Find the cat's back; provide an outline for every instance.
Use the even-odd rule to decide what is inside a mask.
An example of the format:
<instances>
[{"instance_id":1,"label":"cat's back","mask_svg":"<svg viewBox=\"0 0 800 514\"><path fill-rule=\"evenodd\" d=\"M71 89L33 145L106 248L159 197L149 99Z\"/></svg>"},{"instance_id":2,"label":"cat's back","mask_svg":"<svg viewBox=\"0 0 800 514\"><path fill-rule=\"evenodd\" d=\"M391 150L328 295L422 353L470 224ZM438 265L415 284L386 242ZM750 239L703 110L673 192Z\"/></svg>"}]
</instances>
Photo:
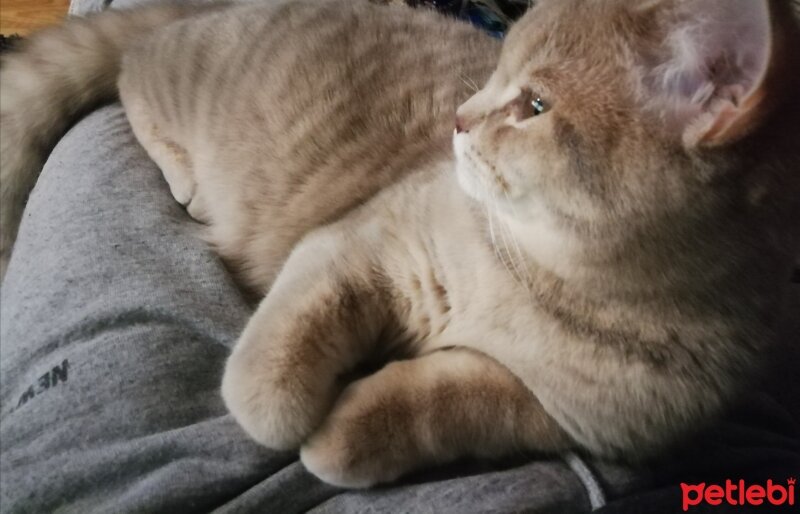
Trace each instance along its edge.
<instances>
[{"instance_id":1,"label":"cat's back","mask_svg":"<svg viewBox=\"0 0 800 514\"><path fill-rule=\"evenodd\" d=\"M387 128L381 139L435 132L435 128L445 128L439 133L449 137L455 107L483 83L495 64L500 44L471 26L424 9L377 5L365 0L296 0L258 5L235 6L199 17L178 22L154 35L126 58L127 74L150 85L140 89L169 122L179 122L228 141L236 141L256 130L273 136L273 151L289 140L313 141L313 146L323 145L327 138L349 139L364 135L364 129ZM225 130L212 130L223 124Z\"/></svg>"},{"instance_id":2,"label":"cat's back","mask_svg":"<svg viewBox=\"0 0 800 514\"><path fill-rule=\"evenodd\" d=\"M339 219L392 183L450 152L455 108L485 82L495 65L501 44L470 25L424 9L376 5L365 0L298 0L284 3L234 7L169 26L126 58L125 73L129 80L142 82L137 89L165 132L191 155L200 193L205 195L217 247L223 255L248 267L267 252L276 262L310 229ZM245 279L250 283L267 282L268 273Z\"/></svg>"}]
</instances>

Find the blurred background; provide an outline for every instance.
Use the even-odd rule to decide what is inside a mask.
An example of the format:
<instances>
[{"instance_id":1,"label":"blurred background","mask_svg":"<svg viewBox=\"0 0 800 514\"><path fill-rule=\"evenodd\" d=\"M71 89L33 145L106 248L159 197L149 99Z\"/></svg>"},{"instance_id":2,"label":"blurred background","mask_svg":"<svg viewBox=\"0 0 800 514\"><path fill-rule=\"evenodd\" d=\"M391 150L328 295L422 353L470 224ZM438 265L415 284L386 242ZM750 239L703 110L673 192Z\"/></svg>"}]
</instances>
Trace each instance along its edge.
<instances>
[{"instance_id":1,"label":"blurred background","mask_svg":"<svg viewBox=\"0 0 800 514\"><path fill-rule=\"evenodd\" d=\"M15 34L25 35L33 30L56 23L66 15L70 0L0 0L0 34L8 35Z\"/></svg>"},{"instance_id":2,"label":"blurred background","mask_svg":"<svg viewBox=\"0 0 800 514\"><path fill-rule=\"evenodd\" d=\"M495 35L501 37L508 25L522 14L532 1L528 0L371 0L377 3L403 3L413 6L424 6L434 8L443 12L466 19ZM0 34L8 35L15 34L24 35L36 29L56 23L66 15L70 0L0 0Z\"/></svg>"}]
</instances>

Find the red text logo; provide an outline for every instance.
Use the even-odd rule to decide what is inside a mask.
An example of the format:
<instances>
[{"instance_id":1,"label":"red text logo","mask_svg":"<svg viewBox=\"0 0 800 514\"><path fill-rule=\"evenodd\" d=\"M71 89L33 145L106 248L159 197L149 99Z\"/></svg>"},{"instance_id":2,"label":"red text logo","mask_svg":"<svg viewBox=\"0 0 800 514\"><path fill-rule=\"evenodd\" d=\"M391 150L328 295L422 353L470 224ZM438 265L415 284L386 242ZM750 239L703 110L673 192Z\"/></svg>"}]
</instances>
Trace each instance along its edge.
<instances>
[{"instance_id":1,"label":"red text logo","mask_svg":"<svg viewBox=\"0 0 800 514\"><path fill-rule=\"evenodd\" d=\"M795 490L796 478L787 479L786 485L768 480L766 485L746 484L743 479L736 482L726 479L725 486L720 485L701 483L696 485L681 483L683 508L684 512L703 503L714 506L720 505L724 502L731 506L744 505L757 506L767 504L775 506L795 505Z\"/></svg>"}]
</instances>

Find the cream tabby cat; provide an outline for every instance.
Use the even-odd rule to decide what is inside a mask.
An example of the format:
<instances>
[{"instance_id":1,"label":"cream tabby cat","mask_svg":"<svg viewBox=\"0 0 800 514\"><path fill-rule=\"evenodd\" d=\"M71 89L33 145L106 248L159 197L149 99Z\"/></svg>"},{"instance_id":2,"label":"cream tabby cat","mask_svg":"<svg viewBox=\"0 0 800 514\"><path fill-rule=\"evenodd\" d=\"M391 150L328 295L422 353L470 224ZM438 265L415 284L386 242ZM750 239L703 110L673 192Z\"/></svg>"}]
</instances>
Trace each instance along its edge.
<instances>
[{"instance_id":1,"label":"cream tabby cat","mask_svg":"<svg viewBox=\"0 0 800 514\"><path fill-rule=\"evenodd\" d=\"M716 417L756 370L760 355L769 349L770 326L783 283L788 280L800 211L798 29L784 0L541 0L513 29L502 46L474 29L432 13L351 1L297 1L278 6L155 7L132 12L110 12L35 35L20 53L4 58L0 80L2 133L2 250L7 258L20 217L21 207L54 140L68 121L119 92L135 134L159 165L176 199L207 226L206 236L247 287L264 296L228 361L221 391L234 417L254 439L271 448L299 449L304 464L322 480L344 486L363 487L392 480L412 469L469 454L494 456L522 450L557 452L575 447L601 457L647 458ZM367 359L404 356L350 385L343 379ZM487 84L457 109L473 82Z\"/></svg>"}]
</instances>

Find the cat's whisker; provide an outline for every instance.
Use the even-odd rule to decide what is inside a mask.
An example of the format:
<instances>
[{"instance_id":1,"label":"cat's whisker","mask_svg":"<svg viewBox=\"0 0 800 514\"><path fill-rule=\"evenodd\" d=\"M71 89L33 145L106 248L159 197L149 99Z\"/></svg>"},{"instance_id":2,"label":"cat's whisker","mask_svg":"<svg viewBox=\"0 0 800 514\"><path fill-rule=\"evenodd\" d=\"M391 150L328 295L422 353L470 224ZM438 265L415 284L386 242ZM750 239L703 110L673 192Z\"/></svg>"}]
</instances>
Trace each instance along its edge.
<instances>
[{"instance_id":1,"label":"cat's whisker","mask_svg":"<svg viewBox=\"0 0 800 514\"><path fill-rule=\"evenodd\" d=\"M503 264L505 268L519 285L527 290L528 288L524 282L524 279L513 256L509 250L509 247L502 222L500 225L500 237L502 241L502 248L499 246L494 229L493 219L497 200L488 188L483 188L486 193L484 204L486 206L487 216L490 228L490 233L494 249L497 256Z\"/></svg>"},{"instance_id":2,"label":"cat's whisker","mask_svg":"<svg viewBox=\"0 0 800 514\"><path fill-rule=\"evenodd\" d=\"M493 249L498 258L501 257L497 242L493 224L491 210L487 202L485 200L484 205L486 211L486 215L489 226L489 230L491 243Z\"/></svg>"},{"instance_id":3,"label":"cat's whisker","mask_svg":"<svg viewBox=\"0 0 800 514\"><path fill-rule=\"evenodd\" d=\"M506 227L502 228L503 233L507 234L512 243L514 252L516 256L512 255L509 251L509 257L515 269L521 269L520 277L527 289L532 282L532 277L529 269L525 262L525 258L517 239L511 230Z\"/></svg>"},{"instance_id":4,"label":"cat's whisker","mask_svg":"<svg viewBox=\"0 0 800 514\"><path fill-rule=\"evenodd\" d=\"M520 265L525 272L524 278L529 286L532 282L533 278L531 274L528 266L526 263L525 256L522 250L517 237L512 230L505 226L503 227L514 245L514 249L520 262ZM507 190L504 190L507 205L510 207L514 215L517 216L516 208L511 200Z\"/></svg>"},{"instance_id":5,"label":"cat's whisker","mask_svg":"<svg viewBox=\"0 0 800 514\"><path fill-rule=\"evenodd\" d=\"M464 85L474 93L478 92L479 88L475 85L474 81L473 81L464 75L463 75L459 77L459 79Z\"/></svg>"},{"instance_id":6,"label":"cat's whisker","mask_svg":"<svg viewBox=\"0 0 800 514\"><path fill-rule=\"evenodd\" d=\"M490 196L487 189L485 192L483 204L486 212L486 216L489 227L490 240L492 248L496 256L504 265L509 273L513 274L506 264L502 256L501 251L498 245L493 222L493 216L490 204Z\"/></svg>"},{"instance_id":7,"label":"cat's whisker","mask_svg":"<svg viewBox=\"0 0 800 514\"><path fill-rule=\"evenodd\" d=\"M517 261L518 260L512 253L506 237L507 231L503 228L501 222L500 235L504 250L505 257L508 261L507 268L510 266L516 282L525 289L528 290L526 279L521 271Z\"/></svg>"}]
</instances>

